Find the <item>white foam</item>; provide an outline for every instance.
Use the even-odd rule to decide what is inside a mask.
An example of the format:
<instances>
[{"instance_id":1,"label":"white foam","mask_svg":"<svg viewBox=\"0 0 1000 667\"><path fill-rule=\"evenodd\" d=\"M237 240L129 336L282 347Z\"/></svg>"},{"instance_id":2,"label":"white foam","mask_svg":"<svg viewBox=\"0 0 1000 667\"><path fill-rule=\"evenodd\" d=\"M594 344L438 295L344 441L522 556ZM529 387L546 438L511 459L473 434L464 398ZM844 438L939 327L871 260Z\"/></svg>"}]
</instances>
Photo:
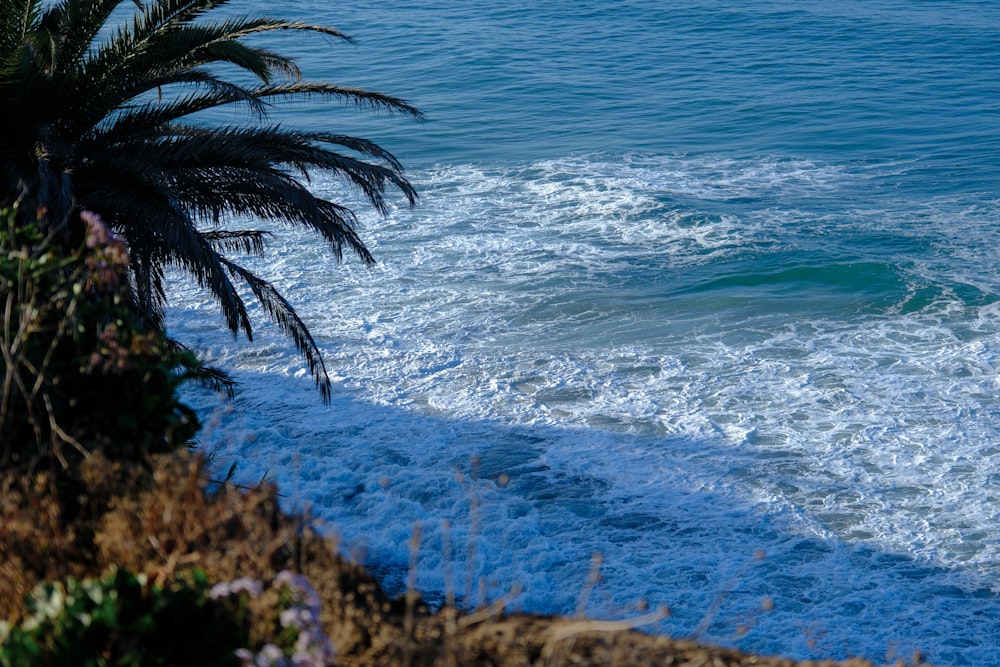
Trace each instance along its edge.
<instances>
[{"instance_id":1,"label":"white foam","mask_svg":"<svg viewBox=\"0 0 1000 667\"><path fill-rule=\"evenodd\" d=\"M427 591L445 590L441 521L450 522L453 587L464 592L469 539L475 540L473 579L483 578L491 600L522 584L515 606L534 611L574 612L595 551L605 555L604 579L591 596L590 613L622 616L642 597L675 610L661 630L683 635L699 628L718 593L729 590L705 637L756 650L805 657L861 653L874 660L920 648L940 662L984 664L1000 657L985 609L1000 611L1000 535L995 528L1000 466L996 297L962 290L985 266L956 239L946 260L905 245L884 279L891 299L840 309L811 302L808 282L774 303L758 287L703 290L721 267L766 276L775 257L804 252L820 237L832 248L850 247L855 235L891 232L904 238L928 208L890 215L862 198L865 177L805 161L672 156L597 156L510 166L456 165L414 174L423 197L420 209L395 211L386 222L367 220L365 232L382 264L372 270L329 263L309 235L283 230L273 256L258 265L296 305L323 348L336 385L333 407L322 406L290 345L265 326L251 348L204 324L206 300L184 291L169 316L173 333L237 374L243 384L231 410L203 438L223 461L239 459L241 480L276 475L292 502L307 502L343 534L345 546L399 584L414 522L424 525L419 584ZM190 397L206 415L220 410L212 397L195 392ZM830 209L831 203L849 191L852 209ZM754 628L742 639L735 629L752 619ZM760 612L763 597L774 598L775 611ZM934 297L914 300L930 284ZM937 201L937 216L955 207Z\"/></svg>"}]
</instances>

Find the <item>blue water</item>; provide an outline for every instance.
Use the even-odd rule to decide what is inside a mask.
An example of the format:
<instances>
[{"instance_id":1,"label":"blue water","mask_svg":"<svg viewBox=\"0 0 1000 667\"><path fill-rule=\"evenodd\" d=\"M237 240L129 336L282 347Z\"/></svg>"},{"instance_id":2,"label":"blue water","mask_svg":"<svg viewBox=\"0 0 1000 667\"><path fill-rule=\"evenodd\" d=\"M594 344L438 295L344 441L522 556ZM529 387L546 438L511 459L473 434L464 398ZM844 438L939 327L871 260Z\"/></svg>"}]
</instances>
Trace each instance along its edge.
<instances>
[{"instance_id":1,"label":"blue water","mask_svg":"<svg viewBox=\"0 0 1000 667\"><path fill-rule=\"evenodd\" d=\"M372 270L350 261L338 267L309 234L280 228L267 260L249 262L280 287L315 333L335 382L333 407L322 406L300 359L263 318L253 346L226 336L209 297L179 280L170 314L171 333L236 374L242 385L231 405L192 389L189 397L208 423L202 441L245 480L276 477L292 504L306 504L342 536L343 550L368 564L395 590L404 585L414 524L422 526L417 583L433 599L451 587L468 605L511 595L511 609L622 618L636 615L640 600L672 609L671 618L645 629L798 658L861 656L879 662L922 654L941 665L1000 665L1000 166L1000 4L968 1L714 2L500 2L489 8L455 0L330 4L308 0L277 7L255 0L226 8L332 24L358 40L356 46L291 37L275 44L297 57L307 77L376 89L408 99L428 115L424 122L302 102L274 112L284 124L356 133L378 141L402 159L421 194L420 206L377 218L342 184L316 174L315 191L360 207L364 236L381 263ZM594 553L602 554L601 582L587 586Z\"/></svg>"}]
</instances>

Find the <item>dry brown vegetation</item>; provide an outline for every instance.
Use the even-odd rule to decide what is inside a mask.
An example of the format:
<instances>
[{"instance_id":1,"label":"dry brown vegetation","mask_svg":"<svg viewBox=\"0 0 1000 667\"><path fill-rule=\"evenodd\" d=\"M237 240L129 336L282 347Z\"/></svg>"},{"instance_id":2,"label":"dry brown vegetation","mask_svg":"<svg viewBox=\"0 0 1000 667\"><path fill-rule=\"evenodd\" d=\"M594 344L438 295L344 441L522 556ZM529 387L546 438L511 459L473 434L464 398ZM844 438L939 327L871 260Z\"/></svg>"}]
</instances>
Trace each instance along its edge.
<instances>
[{"instance_id":1,"label":"dry brown vegetation","mask_svg":"<svg viewBox=\"0 0 1000 667\"><path fill-rule=\"evenodd\" d=\"M227 581L246 576L269 582L283 569L293 569L307 576L323 600L322 624L337 650L338 665L488 665L519 666L596 665L774 666L871 665L866 661L802 662L760 656L642 633L632 628L644 621L613 622L504 613L501 605L462 614L452 608L433 613L414 595L392 600L361 567L345 560L307 518L282 513L274 486L247 489L210 485L202 460L188 454L160 456L149 465L116 463L94 453L82 465L71 484L46 473L7 475L0 482L0 619L17 620L24 612L22 597L40 581L97 576L118 564L164 582L187 569L200 568L214 581ZM265 596L253 604L274 604ZM272 628L256 628L264 637Z\"/></svg>"}]
</instances>

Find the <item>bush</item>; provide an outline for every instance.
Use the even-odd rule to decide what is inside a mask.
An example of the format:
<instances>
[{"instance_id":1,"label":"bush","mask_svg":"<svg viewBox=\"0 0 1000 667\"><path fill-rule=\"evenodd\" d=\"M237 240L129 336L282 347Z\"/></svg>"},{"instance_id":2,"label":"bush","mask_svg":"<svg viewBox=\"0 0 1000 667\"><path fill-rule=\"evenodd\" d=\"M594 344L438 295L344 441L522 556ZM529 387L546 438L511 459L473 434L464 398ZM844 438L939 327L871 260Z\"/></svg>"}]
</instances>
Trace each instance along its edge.
<instances>
[{"instance_id":1,"label":"bush","mask_svg":"<svg viewBox=\"0 0 1000 667\"><path fill-rule=\"evenodd\" d=\"M0 648L0 667L50 666L125 667L189 665L194 666L238 665L237 650L248 645L249 625L244 605L226 600L216 600L209 596L207 578L197 570L165 586L149 585L144 575L137 576L124 569L116 569L99 580L67 580L66 584L46 582L37 587L28 600L29 618L9 631Z\"/></svg>"},{"instance_id":2,"label":"bush","mask_svg":"<svg viewBox=\"0 0 1000 667\"><path fill-rule=\"evenodd\" d=\"M135 575L125 569L117 568L98 580L68 579L65 585L59 582L42 582L27 599L30 616L14 628L0 627L0 667L57 666L112 667L241 665L260 667L323 667L333 660L333 647L320 626L320 598L305 577L286 570L278 574L271 586L271 606L260 607L261 587L258 581L246 578L209 587L207 576L198 569L176 577L169 586L149 584L146 575ZM273 636L262 636L254 627L276 630Z\"/></svg>"},{"instance_id":3,"label":"bush","mask_svg":"<svg viewBox=\"0 0 1000 667\"><path fill-rule=\"evenodd\" d=\"M55 471L39 471L32 480L0 470L0 618L17 627L34 615L25 602L42 582L99 579L116 567L147 574L150 582L166 583L200 569L210 582L233 582L248 577L260 582L260 594L245 598L252 615L250 648L255 664L277 655L266 645L276 645L286 658L329 655L320 631L336 646L338 664L393 664L374 655L402 651L404 600L391 600L371 576L339 555L337 540L318 534L311 518L282 513L277 489L267 484L248 489L212 483L203 458L185 450L151 457L152 471L111 461L97 453L81 463L80 476L85 483L76 494L56 498L47 481L62 476ZM282 573L288 569L307 577L315 593L297 576ZM281 612L301 608L282 620Z\"/></svg>"},{"instance_id":4,"label":"bush","mask_svg":"<svg viewBox=\"0 0 1000 667\"><path fill-rule=\"evenodd\" d=\"M128 257L125 245L94 215L84 212L79 215L86 241L68 251L51 235L43 234L45 219L40 213L34 220L15 209L0 211L0 373L0 466L29 466L44 462L67 468L98 448L113 460L140 461L149 453L169 451L185 444L199 428L195 414L177 400L176 390L200 365L190 352L175 349L160 330L144 330L129 307Z\"/></svg>"}]
</instances>

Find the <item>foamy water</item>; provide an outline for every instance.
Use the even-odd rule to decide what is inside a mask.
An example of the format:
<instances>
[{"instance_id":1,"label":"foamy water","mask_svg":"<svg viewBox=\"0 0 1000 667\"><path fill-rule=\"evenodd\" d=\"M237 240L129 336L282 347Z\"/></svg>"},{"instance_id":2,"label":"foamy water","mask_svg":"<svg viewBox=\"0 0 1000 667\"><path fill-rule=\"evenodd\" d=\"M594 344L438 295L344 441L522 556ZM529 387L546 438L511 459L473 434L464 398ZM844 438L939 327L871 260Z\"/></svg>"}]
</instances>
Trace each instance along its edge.
<instances>
[{"instance_id":1,"label":"foamy water","mask_svg":"<svg viewBox=\"0 0 1000 667\"><path fill-rule=\"evenodd\" d=\"M267 261L250 261L292 300L318 340L335 383L333 406L323 406L300 359L284 339L262 325L256 344L233 343L196 290L182 292L170 314L171 333L237 376L242 386L231 406L193 389L189 397L209 422L202 444L225 464L238 460L241 481L276 478L292 505L307 505L341 534L344 547L399 589L404 582L414 524L423 527L417 585L433 597L450 588L472 600L497 600L519 585L512 609L572 614L583 596L594 553L603 555L602 580L589 595L588 614L619 617L636 613L640 599L674 612L654 630L800 657L861 655L877 661L922 650L940 663L989 664L997 661L1000 558L996 520L1000 488L998 375L1000 311L992 267L998 210L993 203L971 212L942 197L907 207L882 191L899 166L877 169L785 159L601 154L513 165L447 164L413 172L423 203L364 224L379 266L335 265L311 236L282 229ZM959 238L948 229L969 219L980 221Z\"/></svg>"},{"instance_id":2,"label":"foamy water","mask_svg":"<svg viewBox=\"0 0 1000 667\"><path fill-rule=\"evenodd\" d=\"M376 267L336 266L316 238L281 228L266 260L248 263L283 290L317 338L335 383L333 405L324 407L292 345L261 322L254 344L228 337L210 299L183 282L173 294L169 331L242 382L231 405L192 388L186 394L207 422L202 444L245 481L276 478L292 506L308 505L342 535L344 551L364 561L396 592L404 586L414 525L422 526L417 585L433 599L452 589L469 604L512 596L513 609L627 618L645 602L672 608L673 616L648 630L800 658L861 656L879 662L922 652L936 664L1000 665L1000 391L1000 197L1000 4L981 0L699 1L679 7L657 1L507 0L486 6L455 0L269 4L248 0L225 9L333 24L359 40L357 47L292 39L275 46L296 56L306 76L403 95L427 114L426 124L297 102L275 116L288 126L356 133L384 144L408 165L422 203L379 220L364 212L362 234L380 261ZM339 184L317 174L312 185L321 193L360 206ZM600 583L587 587L595 552L603 555Z\"/></svg>"}]
</instances>

